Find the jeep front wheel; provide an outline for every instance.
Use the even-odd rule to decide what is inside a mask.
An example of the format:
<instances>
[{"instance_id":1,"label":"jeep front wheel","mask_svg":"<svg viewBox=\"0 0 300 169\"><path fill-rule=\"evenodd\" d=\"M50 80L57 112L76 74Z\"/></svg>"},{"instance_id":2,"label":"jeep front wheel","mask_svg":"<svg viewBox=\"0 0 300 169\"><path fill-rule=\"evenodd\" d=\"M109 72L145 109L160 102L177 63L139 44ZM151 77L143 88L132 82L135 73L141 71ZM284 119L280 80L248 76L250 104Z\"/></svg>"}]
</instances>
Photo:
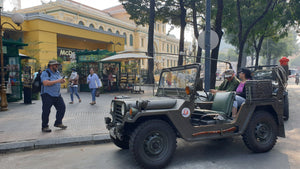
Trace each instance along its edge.
<instances>
[{"instance_id":1,"label":"jeep front wheel","mask_svg":"<svg viewBox=\"0 0 300 169\"><path fill-rule=\"evenodd\" d=\"M117 146L122 149L129 149L129 141L128 137L124 137L124 140L120 140L117 138L113 138L111 135L110 137L113 143Z\"/></svg>"},{"instance_id":2,"label":"jeep front wheel","mask_svg":"<svg viewBox=\"0 0 300 169\"><path fill-rule=\"evenodd\" d=\"M167 122L160 120L149 120L139 125L132 134L129 143L130 147L129 147L137 163L144 168L161 168L167 165L171 160L173 155L176 148L176 136L174 130Z\"/></svg>"},{"instance_id":3,"label":"jeep front wheel","mask_svg":"<svg viewBox=\"0 0 300 169\"><path fill-rule=\"evenodd\" d=\"M258 153L266 152L272 149L276 142L277 138L278 127L276 122L274 118L269 112L263 111L257 111L256 113L255 111L243 135L243 139L246 146L252 151Z\"/></svg>"}]
</instances>

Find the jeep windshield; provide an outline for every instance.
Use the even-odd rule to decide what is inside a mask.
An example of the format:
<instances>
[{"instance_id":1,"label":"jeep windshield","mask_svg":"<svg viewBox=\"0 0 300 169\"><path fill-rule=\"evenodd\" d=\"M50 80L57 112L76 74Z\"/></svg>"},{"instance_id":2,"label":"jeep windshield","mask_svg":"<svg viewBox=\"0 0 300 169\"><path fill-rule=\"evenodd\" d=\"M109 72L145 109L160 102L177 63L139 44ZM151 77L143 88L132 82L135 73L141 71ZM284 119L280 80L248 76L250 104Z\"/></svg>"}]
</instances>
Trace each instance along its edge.
<instances>
[{"instance_id":1,"label":"jeep windshield","mask_svg":"<svg viewBox=\"0 0 300 169\"><path fill-rule=\"evenodd\" d=\"M171 97L177 97L184 98L188 96L185 91L185 89L188 85L190 87L194 87L195 85L197 74L199 74L199 70L200 66L199 64L192 64L194 65L189 65L178 67L163 69L160 78L157 92L156 96Z\"/></svg>"}]
</instances>

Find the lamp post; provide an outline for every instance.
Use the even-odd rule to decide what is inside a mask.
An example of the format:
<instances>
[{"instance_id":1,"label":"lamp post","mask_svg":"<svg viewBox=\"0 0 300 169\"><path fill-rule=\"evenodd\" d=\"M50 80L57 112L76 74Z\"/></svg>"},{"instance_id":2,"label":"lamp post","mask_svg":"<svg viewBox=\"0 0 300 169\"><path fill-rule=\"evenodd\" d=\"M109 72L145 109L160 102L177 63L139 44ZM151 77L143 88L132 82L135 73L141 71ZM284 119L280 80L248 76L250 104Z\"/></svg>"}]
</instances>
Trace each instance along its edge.
<instances>
[{"instance_id":1,"label":"lamp post","mask_svg":"<svg viewBox=\"0 0 300 169\"><path fill-rule=\"evenodd\" d=\"M0 42L1 60L1 102L0 107L1 105L1 111L5 111L8 110L8 106L6 94L5 81L4 61L3 52L3 44L2 37L3 37L2 33L3 29L3 25L7 24L9 25L15 30L21 31L22 29L23 28L19 25L22 23L23 23L24 19L22 15L16 13L12 15L11 19L16 25L20 27L20 29L17 29L15 26L8 22L3 22L2 24L2 11L3 7L0 3L1 7L0 5Z\"/></svg>"}]
</instances>

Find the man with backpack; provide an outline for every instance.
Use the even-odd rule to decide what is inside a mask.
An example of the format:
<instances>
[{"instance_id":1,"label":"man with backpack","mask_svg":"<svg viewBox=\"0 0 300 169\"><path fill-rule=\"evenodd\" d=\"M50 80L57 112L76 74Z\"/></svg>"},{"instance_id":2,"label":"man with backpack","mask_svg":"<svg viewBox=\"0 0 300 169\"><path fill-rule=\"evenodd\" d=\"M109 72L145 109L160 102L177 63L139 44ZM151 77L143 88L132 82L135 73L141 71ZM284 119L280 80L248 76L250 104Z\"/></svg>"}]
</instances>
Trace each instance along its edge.
<instances>
[{"instance_id":1,"label":"man with backpack","mask_svg":"<svg viewBox=\"0 0 300 169\"><path fill-rule=\"evenodd\" d=\"M56 120L53 127L57 127L62 129L66 129L68 127L64 125L63 126L62 120L64 116L66 107L63 99L60 93L60 91L61 83L65 83L65 79L61 77L59 72L58 69L59 63L55 60L50 60L48 64L48 68L44 71L42 72L41 77L42 86L41 86L42 108L42 132L51 132L51 130L48 125L50 112L52 106L53 104L57 111L56 114Z\"/></svg>"}]
</instances>

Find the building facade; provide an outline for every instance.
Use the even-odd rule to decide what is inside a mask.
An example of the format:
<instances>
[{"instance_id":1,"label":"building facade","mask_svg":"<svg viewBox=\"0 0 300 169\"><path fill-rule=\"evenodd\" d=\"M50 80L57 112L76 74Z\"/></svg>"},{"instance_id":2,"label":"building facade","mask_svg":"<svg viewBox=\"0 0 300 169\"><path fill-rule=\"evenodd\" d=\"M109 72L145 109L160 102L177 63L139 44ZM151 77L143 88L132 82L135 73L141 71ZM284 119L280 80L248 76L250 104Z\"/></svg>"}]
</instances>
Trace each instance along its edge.
<instances>
[{"instance_id":1,"label":"building facade","mask_svg":"<svg viewBox=\"0 0 300 169\"><path fill-rule=\"evenodd\" d=\"M48 3L33 7L19 10L17 12L26 14L26 21L24 25L24 42L29 44L29 50L22 51L30 56L30 51L38 51L35 57L37 57L43 65L49 60L54 58L55 54L58 55L62 48L65 53L78 49L85 49L89 50L102 49L119 52L124 51L134 51L147 52L148 38L148 26L139 26L129 19L129 15L122 5L117 6L104 10L99 10L71 0L56 0L58 1ZM166 24L159 22L155 22L155 29L154 44L155 56L154 63L159 68L176 66L179 52L179 40L173 35L167 35ZM147 69L147 60L143 60L141 63L142 68ZM169 55L163 54L159 53L169 53Z\"/></svg>"}]
</instances>

